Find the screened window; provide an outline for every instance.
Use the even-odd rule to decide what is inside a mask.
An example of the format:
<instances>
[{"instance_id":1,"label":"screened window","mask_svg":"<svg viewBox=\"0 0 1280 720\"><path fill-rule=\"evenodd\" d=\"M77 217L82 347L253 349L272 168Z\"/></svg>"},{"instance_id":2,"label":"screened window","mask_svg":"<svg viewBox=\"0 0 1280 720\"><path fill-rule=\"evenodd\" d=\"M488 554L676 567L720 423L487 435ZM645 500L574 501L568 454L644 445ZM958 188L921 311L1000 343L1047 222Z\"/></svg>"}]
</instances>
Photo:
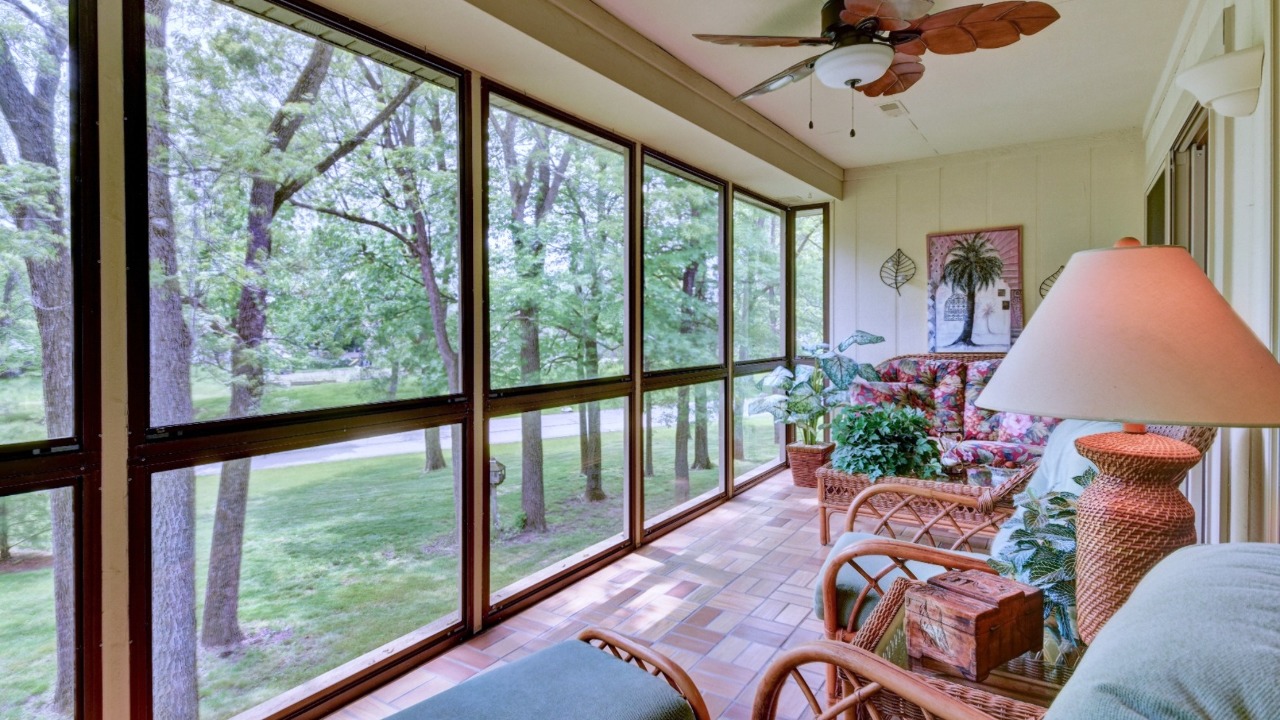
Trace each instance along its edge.
<instances>
[{"instance_id":1,"label":"screened window","mask_svg":"<svg viewBox=\"0 0 1280 720\"><path fill-rule=\"evenodd\" d=\"M721 211L722 191L670 166L649 160L644 169L644 348L645 370L650 371L720 364L723 360L721 334L721 275L720 248L722 232Z\"/></svg>"},{"instance_id":2,"label":"screened window","mask_svg":"<svg viewBox=\"0 0 1280 720\"><path fill-rule=\"evenodd\" d=\"M458 621L460 597L457 460L462 429L448 426L152 474L153 597L152 604L154 718L229 718L259 707L329 671L373 657L370 653L426 626L442 627Z\"/></svg>"},{"instance_id":3,"label":"screened window","mask_svg":"<svg viewBox=\"0 0 1280 720\"><path fill-rule=\"evenodd\" d=\"M76 690L76 658L75 541L71 515L75 491L68 487L53 490L0 496L0 609L0 718L55 720L74 717Z\"/></svg>"},{"instance_id":4,"label":"screened window","mask_svg":"<svg viewBox=\"0 0 1280 720\"><path fill-rule=\"evenodd\" d=\"M644 502L646 525L652 525L718 495L723 487L721 464L723 382L711 382L645 393L643 440L644 475Z\"/></svg>"},{"instance_id":5,"label":"screened window","mask_svg":"<svg viewBox=\"0 0 1280 720\"><path fill-rule=\"evenodd\" d=\"M735 359L739 361L777 358L785 356L783 313L785 288L783 254L783 213L738 194L734 203L733 246L734 347Z\"/></svg>"},{"instance_id":6,"label":"screened window","mask_svg":"<svg viewBox=\"0 0 1280 720\"><path fill-rule=\"evenodd\" d=\"M71 243L70 173L71 163L71 105L68 3L64 0L43 0L39 2L0 4L0 109L0 184L4 185L0 206L0 445L70 437L76 434L74 276Z\"/></svg>"},{"instance_id":7,"label":"screened window","mask_svg":"<svg viewBox=\"0 0 1280 720\"><path fill-rule=\"evenodd\" d=\"M457 99L450 80L430 70L380 53L396 67L340 48L357 42L330 30L316 37L281 26L318 27L268 6L273 22L212 0L172 0L147 4L147 90L150 238L151 423L161 426L453 394L462 390L459 368L459 208Z\"/></svg>"},{"instance_id":8,"label":"screened window","mask_svg":"<svg viewBox=\"0 0 1280 720\"><path fill-rule=\"evenodd\" d=\"M795 317L796 350L803 355L803 347L826 341L826 293L825 252L827 232L825 214L822 209L797 211L795 220L794 295L796 304Z\"/></svg>"},{"instance_id":9,"label":"screened window","mask_svg":"<svg viewBox=\"0 0 1280 720\"><path fill-rule=\"evenodd\" d=\"M626 192L627 158L622 148L492 95L488 148L488 284L491 388L529 387L625 374Z\"/></svg>"},{"instance_id":10,"label":"screened window","mask_svg":"<svg viewBox=\"0 0 1280 720\"><path fill-rule=\"evenodd\" d=\"M757 399L769 395L769 391L761 390L756 384L769 373L755 374L734 378L734 475L736 479L748 478L764 468L775 466L784 456L785 426L776 424L768 412L753 412L752 403Z\"/></svg>"},{"instance_id":11,"label":"screened window","mask_svg":"<svg viewBox=\"0 0 1280 720\"><path fill-rule=\"evenodd\" d=\"M544 578L550 573L624 542L624 522L626 401L622 399L557 407L521 415L492 418L489 422L490 468L490 581L496 603ZM527 431L529 421L540 425L536 438Z\"/></svg>"}]
</instances>

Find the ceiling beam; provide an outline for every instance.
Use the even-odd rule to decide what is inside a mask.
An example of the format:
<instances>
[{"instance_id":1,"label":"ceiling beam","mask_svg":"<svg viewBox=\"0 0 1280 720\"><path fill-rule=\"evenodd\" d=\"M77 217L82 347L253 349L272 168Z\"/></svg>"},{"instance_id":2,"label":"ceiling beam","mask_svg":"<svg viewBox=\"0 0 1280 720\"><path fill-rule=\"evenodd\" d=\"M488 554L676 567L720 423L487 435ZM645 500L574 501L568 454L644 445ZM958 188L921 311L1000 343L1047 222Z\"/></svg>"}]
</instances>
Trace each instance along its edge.
<instances>
[{"instance_id":1,"label":"ceiling beam","mask_svg":"<svg viewBox=\"0 0 1280 720\"><path fill-rule=\"evenodd\" d=\"M842 197L844 170L749 107L734 101L731 95L590 0L467 0L470 4L545 45L600 74L665 109L706 130L832 197Z\"/></svg>"}]
</instances>

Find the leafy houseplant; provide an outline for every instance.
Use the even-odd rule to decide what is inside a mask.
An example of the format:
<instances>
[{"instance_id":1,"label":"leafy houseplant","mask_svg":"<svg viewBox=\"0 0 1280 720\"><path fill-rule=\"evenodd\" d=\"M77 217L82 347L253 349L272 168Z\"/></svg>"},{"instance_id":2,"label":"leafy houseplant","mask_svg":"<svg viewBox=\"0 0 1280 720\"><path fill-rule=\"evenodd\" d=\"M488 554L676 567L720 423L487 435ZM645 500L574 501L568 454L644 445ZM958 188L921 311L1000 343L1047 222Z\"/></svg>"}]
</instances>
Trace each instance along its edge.
<instances>
[{"instance_id":1,"label":"leafy houseplant","mask_svg":"<svg viewBox=\"0 0 1280 720\"><path fill-rule=\"evenodd\" d=\"M1041 589L1043 595L1046 626L1058 649L1057 663L1073 662L1085 648L1076 624L1076 528L1078 493L1059 491L1037 496L1029 492L1018 495L1017 502L1020 513L1010 520L1013 529L1008 544L998 556L987 561L1000 574ZM1073 480L1083 490L1096 476L1096 470L1091 468Z\"/></svg>"},{"instance_id":2,"label":"leafy houseplant","mask_svg":"<svg viewBox=\"0 0 1280 720\"><path fill-rule=\"evenodd\" d=\"M943 475L938 445L926 435L929 424L923 412L917 409L888 406L854 406L843 410L832 425L832 436L837 446L831 460L832 468L845 473L867 475L873 482L883 476L908 476L928 479Z\"/></svg>"},{"instance_id":3,"label":"leafy houseplant","mask_svg":"<svg viewBox=\"0 0 1280 720\"><path fill-rule=\"evenodd\" d=\"M847 405L849 389L856 377L879 380L874 367L844 355L844 351L855 345L868 345L883 342L885 338L858 330L834 349L826 343L804 346L802 352L815 359L815 365L799 365L794 372L780 365L756 384L759 389L771 391L770 395L755 399L748 408L751 413L768 412L776 423L794 425L800 441L787 445L788 455L795 484L806 487L817 486L813 472L826 462L835 445L821 441L828 414Z\"/></svg>"}]
</instances>

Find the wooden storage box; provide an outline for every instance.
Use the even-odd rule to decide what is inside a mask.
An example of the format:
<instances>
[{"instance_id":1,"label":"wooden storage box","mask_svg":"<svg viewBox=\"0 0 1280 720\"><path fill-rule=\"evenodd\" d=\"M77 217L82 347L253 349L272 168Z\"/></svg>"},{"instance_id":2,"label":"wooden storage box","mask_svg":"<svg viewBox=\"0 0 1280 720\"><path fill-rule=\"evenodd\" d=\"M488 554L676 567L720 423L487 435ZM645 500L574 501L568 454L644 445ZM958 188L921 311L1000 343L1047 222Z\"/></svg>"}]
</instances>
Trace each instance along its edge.
<instances>
[{"instance_id":1,"label":"wooden storage box","mask_svg":"<svg viewBox=\"0 0 1280 720\"><path fill-rule=\"evenodd\" d=\"M943 573L908 591L906 598L906 625L909 655L916 660L931 660L970 681L982 681L995 668L1027 652L1041 650L1043 641L1043 597L1038 589L996 575L970 570Z\"/></svg>"}]
</instances>

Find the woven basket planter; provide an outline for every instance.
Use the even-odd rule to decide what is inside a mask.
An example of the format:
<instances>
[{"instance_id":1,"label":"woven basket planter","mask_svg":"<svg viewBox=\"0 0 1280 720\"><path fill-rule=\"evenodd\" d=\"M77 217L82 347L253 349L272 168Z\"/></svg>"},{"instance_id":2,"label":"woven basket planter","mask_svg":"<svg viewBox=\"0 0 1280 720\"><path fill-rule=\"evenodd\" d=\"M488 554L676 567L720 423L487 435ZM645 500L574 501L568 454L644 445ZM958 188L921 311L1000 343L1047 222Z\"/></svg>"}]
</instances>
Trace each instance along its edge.
<instances>
[{"instance_id":1,"label":"woven basket planter","mask_svg":"<svg viewBox=\"0 0 1280 720\"><path fill-rule=\"evenodd\" d=\"M809 445L801 443L792 443L787 446L788 459L792 473L793 482L797 487L817 488L816 470L827 463L835 447L835 443L827 443L816 445Z\"/></svg>"}]
</instances>

